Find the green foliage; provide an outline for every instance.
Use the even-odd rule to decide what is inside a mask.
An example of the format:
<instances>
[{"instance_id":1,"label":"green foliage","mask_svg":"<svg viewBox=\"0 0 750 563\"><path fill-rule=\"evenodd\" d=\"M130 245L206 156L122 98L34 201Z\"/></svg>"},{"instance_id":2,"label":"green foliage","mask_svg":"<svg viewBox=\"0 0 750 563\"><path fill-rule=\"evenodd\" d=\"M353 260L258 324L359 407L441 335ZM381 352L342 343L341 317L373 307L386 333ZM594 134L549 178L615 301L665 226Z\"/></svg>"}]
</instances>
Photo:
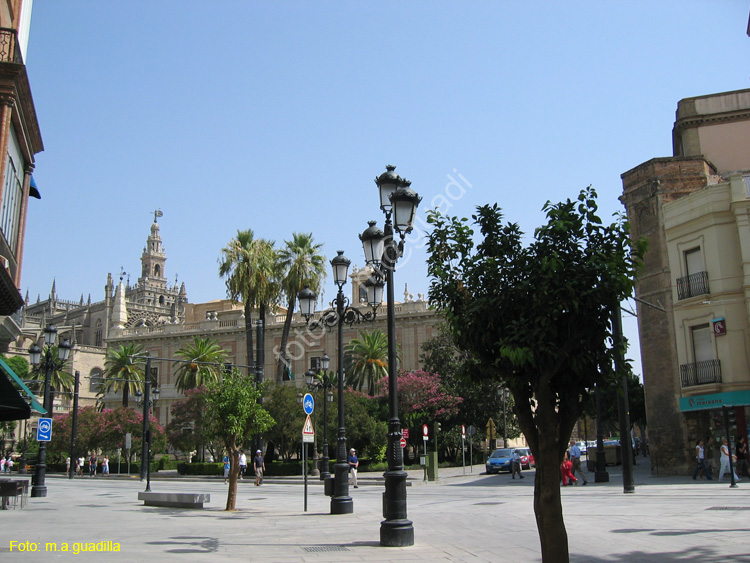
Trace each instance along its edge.
<instances>
[{"instance_id":1,"label":"green foliage","mask_svg":"<svg viewBox=\"0 0 750 563\"><path fill-rule=\"evenodd\" d=\"M28 360L22 356L15 356L7 357L3 355L0 355L18 377L23 380L28 379L30 368ZM13 379L12 384L17 387L17 385Z\"/></svg>"},{"instance_id":2,"label":"green foliage","mask_svg":"<svg viewBox=\"0 0 750 563\"><path fill-rule=\"evenodd\" d=\"M532 242L524 246L524 235L516 223L503 224L498 205L481 205L471 219L480 239L475 244L475 233L468 221L431 212L427 220L435 227L428 237L428 272L431 277L430 302L442 311L456 347L474 355L488 380L504 384L512 391L519 424L536 458L535 507L544 558L551 557L554 549L567 551L567 538L562 520L559 484L559 465L573 427L583 411L588 389L611 372L615 350L608 344L612 341L611 316L614 304L631 294L633 279L646 247L644 243L631 244L628 225L621 216L606 226L597 215L596 192L591 188L581 191L576 201L544 204L548 222L535 230Z\"/></svg>"},{"instance_id":3,"label":"green foliage","mask_svg":"<svg viewBox=\"0 0 750 563\"><path fill-rule=\"evenodd\" d=\"M305 418L303 407L298 403L297 396L300 391L295 385L273 385L268 396L263 403L276 424L266 433L267 440L274 445L282 459L288 463L300 448L300 437ZM331 411L329 407L329 424L331 421ZM318 421L322 420L322 415L316 417ZM322 440L319 436L318 443L322 444Z\"/></svg>"},{"instance_id":4,"label":"green foliage","mask_svg":"<svg viewBox=\"0 0 750 563\"><path fill-rule=\"evenodd\" d=\"M388 342L386 334L379 328L369 333L363 330L359 330L359 338L352 339L350 343L345 347L347 380L346 384L356 390L366 390L370 396L374 396L379 382L388 375Z\"/></svg>"},{"instance_id":5,"label":"green foliage","mask_svg":"<svg viewBox=\"0 0 750 563\"><path fill-rule=\"evenodd\" d=\"M128 396L138 391L142 391L143 387L145 367L145 354L143 346L139 344L129 343L108 350L105 362L105 378L101 388L100 393L112 390L116 392L122 391L123 395L122 407L127 407L129 403Z\"/></svg>"},{"instance_id":6,"label":"green foliage","mask_svg":"<svg viewBox=\"0 0 750 563\"><path fill-rule=\"evenodd\" d=\"M221 442L206 424L205 419L206 404L205 397L206 390L205 385L197 388L186 391L186 398L173 403L171 407L171 418L167 430L167 440L174 449L186 455L193 451L203 452L204 448L210 451L218 451L222 449Z\"/></svg>"},{"instance_id":7,"label":"green foliage","mask_svg":"<svg viewBox=\"0 0 750 563\"><path fill-rule=\"evenodd\" d=\"M208 337L202 338L196 334L192 344L188 344L174 352L177 357L186 361L180 364L176 371L175 387L180 392L199 387L210 381L218 381L221 377L224 363L228 357L228 353L220 347L217 341Z\"/></svg>"}]
</instances>

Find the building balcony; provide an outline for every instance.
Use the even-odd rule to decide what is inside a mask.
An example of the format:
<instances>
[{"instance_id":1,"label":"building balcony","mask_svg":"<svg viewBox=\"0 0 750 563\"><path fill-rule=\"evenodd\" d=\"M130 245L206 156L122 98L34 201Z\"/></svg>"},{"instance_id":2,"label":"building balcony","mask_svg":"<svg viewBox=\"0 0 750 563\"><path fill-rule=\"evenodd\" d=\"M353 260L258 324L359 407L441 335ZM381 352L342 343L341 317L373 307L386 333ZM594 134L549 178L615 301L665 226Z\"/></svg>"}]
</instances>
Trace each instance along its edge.
<instances>
[{"instance_id":1,"label":"building balcony","mask_svg":"<svg viewBox=\"0 0 750 563\"><path fill-rule=\"evenodd\" d=\"M0 62L5 62L23 64L23 61L20 48L19 48L16 30L7 28L0 28Z\"/></svg>"},{"instance_id":2,"label":"building balcony","mask_svg":"<svg viewBox=\"0 0 750 563\"><path fill-rule=\"evenodd\" d=\"M704 271L682 277L677 279L677 286L678 300L681 300L701 295L709 294L709 290L708 273Z\"/></svg>"},{"instance_id":3,"label":"building balcony","mask_svg":"<svg viewBox=\"0 0 750 563\"><path fill-rule=\"evenodd\" d=\"M680 365L681 388L685 388L713 384L722 382L720 360L716 359Z\"/></svg>"}]
</instances>

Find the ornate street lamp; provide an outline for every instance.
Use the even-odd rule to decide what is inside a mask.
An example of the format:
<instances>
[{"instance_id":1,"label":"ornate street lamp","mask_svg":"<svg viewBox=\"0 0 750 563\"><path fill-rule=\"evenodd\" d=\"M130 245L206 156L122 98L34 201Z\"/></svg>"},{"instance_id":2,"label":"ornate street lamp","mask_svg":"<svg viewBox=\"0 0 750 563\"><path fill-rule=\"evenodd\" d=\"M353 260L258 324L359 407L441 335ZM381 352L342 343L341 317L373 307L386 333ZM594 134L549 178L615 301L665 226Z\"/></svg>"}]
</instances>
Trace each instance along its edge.
<instances>
[{"instance_id":1,"label":"ornate street lamp","mask_svg":"<svg viewBox=\"0 0 750 563\"><path fill-rule=\"evenodd\" d=\"M52 417L52 405L50 389L50 379L55 370L60 370L69 357L71 346L67 339L57 346L57 358L53 358L52 351L58 331L54 326L48 325L44 330L45 348L44 352L35 342L29 349L30 363L37 369L45 371L43 405L47 417ZM31 492L31 497L47 497L47 488L45 483L46 471L46 442L42 441L39 445L38 461L34 480Z\"/></svg>"},{"instance_id":2,"label":"ornate street lamp","mask_svg":"<svg viewBox=\"0 0 750 563\"><path fill-rule=\"evenodd\" d=\"M338 403L338 428L336 464L334 466L334 492L331 502L331 514L344 514L353 513L353 501L349 494L349 484L348 475L349 471L344 420L344 410L343 325L373 321L376 316L376 310L380 303L370 303L372 310L364 312L349 306L349 301L344 295L342 287L346 284L350 262L344 255L342 251L338 251L336 256L331 261L335 282L338 288L335 304L331 302L332 309L324 312L318 320L313 318L317 295L307 287L298 293L301 313L310 327L324 326L331 330L334 326L338 327L337 373ZM378 292L374 288L371 292L374 298ZM377 279L372 282L378 284Z\"/></svg>"},{"instance_id":3,"label":"ornate street lamp","mask_svg":"<svg viewBox=\"0 0 750 563\"><path fill-rule=\"evenodd\" d=\"M414 544L413 523L407 519L406 484L406 474L403 464L403 453L400 443L402 434L398 412L397 354L395 320L395 292L393 275L398 258L402 255L405 236L412 230L416 209L422 198L410 186L410 182L395 174L395 166L387 165L387 171L375 179L380 194L380 207L385 215L384 232L377 229L374 222L369 222L369 227L360 235L368 264L376 271L376 276L386 281L387 297L388 376L389 410L387 455L388 467L385 473L384 514L385 520L381 522L380 545L396 547L410 546ZM400 236L400 242L394 242L394 227Z\"/></svg>"},{"instance_id":4,"label":"ornate street lamp","mask_svg":"<svg viewBox=\"0 0 750 563\"><path fill-rule=\"evenodd\" d=\"M144 380L144 392L137 390L135 394L136 398L136 403L143 406L142 448L141 461L141 481L146 480L146 487L145 492L151 492L150 485L150 466L151 444L151 434L149 422L150 408L155 405L159 397L159 388L153 389L153 400L151 397L151 357L148 353L146 356L146 366Z\"/></svg>"}]
</instances>

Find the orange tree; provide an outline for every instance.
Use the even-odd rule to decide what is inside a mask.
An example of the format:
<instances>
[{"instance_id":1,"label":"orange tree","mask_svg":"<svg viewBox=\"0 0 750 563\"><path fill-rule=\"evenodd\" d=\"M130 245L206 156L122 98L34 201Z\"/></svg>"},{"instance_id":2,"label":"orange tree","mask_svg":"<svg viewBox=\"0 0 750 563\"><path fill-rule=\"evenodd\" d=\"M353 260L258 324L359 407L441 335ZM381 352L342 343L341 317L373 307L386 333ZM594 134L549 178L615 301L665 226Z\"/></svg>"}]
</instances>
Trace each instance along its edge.
<instances>
[{"instance_id":1,"label":"orange tree","mask_svg":"<svg viewBox=\"0 0 750 563\"><path fill-rule=\"evenodd\" d=\"M597 216L596 192L590 188L582 191L576 200L544 205L548 223L536 229L528 245L523 244L523 234L516 223L502 224L502 213L497 205L479 206L471 221L480 230L477 238L469 221L432 212L427 220L435 226L428 238L428 272L431 278L429 299L442 311L457 346L474 354L485 368L486 377L503 381L514 397L514 413L536 459L534 506L543 562L567 562L569 558L567 535L562 514L559 467L573 428L590 396L587 391L612 371L613 355L611 317L613 305L631 293L635 271L645 250L645 243L631 244L627 222L620 216L608 226Z\"/></svg>"},{"instance_id":2,"label":"orange tree","mask_svg":"<svg viewBox=\"0 0 750 563\"><path fill-rule=\"evenodd\" d=\"M249 437L264 433L275 424L274 419L258 402L262 394L262 386L257 386L253 380L242 374L236 369L225 375L222 380L212 381L207 384L204 396L206 407L204 422L223 443L230 457L230 477L227 501L225 511L235 511L239 468L237 451Z\"/></svg>"}]
</instances>

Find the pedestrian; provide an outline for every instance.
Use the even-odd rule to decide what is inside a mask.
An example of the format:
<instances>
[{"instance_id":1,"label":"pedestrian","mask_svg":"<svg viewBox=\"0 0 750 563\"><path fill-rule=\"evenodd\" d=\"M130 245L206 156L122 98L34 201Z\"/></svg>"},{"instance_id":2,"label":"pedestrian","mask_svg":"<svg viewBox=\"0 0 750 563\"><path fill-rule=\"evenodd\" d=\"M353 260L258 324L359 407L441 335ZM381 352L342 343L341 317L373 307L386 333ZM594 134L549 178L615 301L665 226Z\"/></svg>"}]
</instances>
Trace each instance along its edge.
<instances>
[{"instance_id":1,"label":"pedestrian","mask_svg":"<svg viewBox=\"0 0 750 563\"><path fill-rule=\"evenodd\" d=\"M521 457L518 450L514 450L512 458L512 478L515 479L516 472L519 476L522 480L524 477L521 473L522 466Z\"/></svg>"},{"instance_id":2,"label":"pedestrian","mask_svg":"<svg viewBox=\"0 0 750 563\"><path fill-rule=\"evenodd\" d=\"M575 441L571 439L570 444L570 458L572 465L572 471L573 475L579 472L583 481L583 485L587 485L587 480L583 471L581 461L581 457L582 453L580 447L576 445Z\"/></svg>"},{"instance_id":3,"label":"pedestrian","mask_svg":"<svg viewBox=\"0 0 750 563\"><path fill-rule=\"evenodd\" d=\"M566 450L561 466L561 471L562 485L566 486L570 484L577 483L577 478L573 475L572 470L572 463L569 458L568 452Z\"/></svg>"},{"instance_id":4,"label":"pedestrian","mask_svg":"<svg viewBox=\"0 0 750 563\"><path fill-rule=\"evenodd\" d=\"M223 464L224 474L224 483L227 484L228 482L229 474L231 466L229 455L225 453L222 460Z\"/></svg>"},{"instance_id":5,"label":"pedestrian","mask_svg":"<svg viewBox=\"0 0 750 563\"><path fill-rule=\"evenodd\" d=\"M705 455L704 444L703 440L700 440L696 443L695 452L696 465L693 476L693 480L697 480L700 471L703 471L707 479L711 481L712 477L706 465L705 460Z\"/></svg>"},{"instance_id":6,"label":"pedestrian","mask_svg":"<svg viewBox=\"0 0 750 563\"><path fill-rule=\"evenodd\" d=\"M243 450L240 452L239 461L239 473L240 479L243 479L244 474L246 473L247 465L247 459L246 455Z\"/></svg>"},{"instance_id":7,"label":"pedestrian","mask_svg":"<svg viewBox=\"0 0 750 563\"><path fill-rule=\"evenodd\" d=\"M1 455L0 456L0 472L5 472L5 463L6 465L5 457Z\"/></svg>"},{"instance_id":8,"label":"pedestrian","mask_svg":"<svg viewBox=\"0 0 750 563\"><path fill-rule=\"evenodd\" d=\"M257 450L255 455L253 458L253 467L255 475L255 486L261 486L262 484L263 475L265 471L265 466L264 461L261 450Z\"/></svg>"},{"instance_id":9,"label":"pedestrian","mask_svg":"<svg viewBox=\"0 0 750 563\"><path fill-rule=\"evenodd\" d=\"M723 479L724 473L728 473L730 470L730 461L729 459L730 451L727 439L723 437L722 441L722 445L720 449L721 453L720 462L721 467L719 472L718 481L722 481ZM735 470L734 477L736 482L740 481Z\"/></svg>"},{"instance_id":10,"label":"pedestrian","mask_svg":"<svg viewBox=\"0 0 750 563\"><path fill-rule=\"evenodd\" d=\"M737 461L736 466L738 475L745 477L750 477L750 467L748 453L749 453L747 440L744 435L739 437L736 449L736 455Z\"/></svg>"},{"instance_id":11,"label":"pedestrian","mask_svg":"<svg viewBox=\"0 0 750 563\"><path fill-rule=\"evenodd\" d=\"M356 450L353 448L351 448L349 454L348 462L349 466L350 476L350 484L352 484L354 488L358 488L357 476L359 461L356 455Z\"/></svg>"},{"instance_id":12,"label":"pedestrian","mask_svg":"<svg viewBox=\"0 0 750 563\"><path fill-rule=\"evenodd\" d=\"M109 476L109 461L107 456L104 456L102 460L102 466L101 468L103 477L104 476Z\"/></svg>"},{"instance_id":13,"label":"pedestrian","mask_svg":"<svg viewBox=\"0 0 750 563\"><path fill-rule=\"evenodd\" d=\"M9 456L6 461L6 466L5 464L6 472L11 473L14 465L14 461L13 461L12 457Z\"/></svg>"},{"instance_id":14,"label":"pedestrian","mask_svg":"<svg viewBox=\"0 0 750 563\"><path fill-rule=\"evenodd\" d=\"M69 475L70 473L71 463L71 459L72 458L68 457L66 459L66 475Z\"/></svg>"},{"instance_id":15,"label":"pedestrian","mask_svg":"<svg viewBox=\"0 0 750 563\"><path fill-rule=\"evenodd\" d=\"M713 436L709 436L706 441L704 450L706 466L709 475L713 478L714 475L718 475L719 466L718 466L719 450Z\"/></svg>"},{"instance_id":16,"label":"pedestrian","mask_svg":"<svg viewBox=\"0 0 750 563\"><path fill-rule=\"evenodd\" d=\"M83 475L83 471L85 464L85 458L82 456L78 458L76 467L78 476L82 476Z\"/></svg>"},{"instance_id":17,"label":"pedestrian","mask_svg":"<svg viewBox=\"0 0 750 563\"><path fill-rule=\"evenodd\" d=\"M92 454L89 460L89 476L91 477L95 477L96 475L97 463L96 453Z\"/></svg>"}]
</instances>

